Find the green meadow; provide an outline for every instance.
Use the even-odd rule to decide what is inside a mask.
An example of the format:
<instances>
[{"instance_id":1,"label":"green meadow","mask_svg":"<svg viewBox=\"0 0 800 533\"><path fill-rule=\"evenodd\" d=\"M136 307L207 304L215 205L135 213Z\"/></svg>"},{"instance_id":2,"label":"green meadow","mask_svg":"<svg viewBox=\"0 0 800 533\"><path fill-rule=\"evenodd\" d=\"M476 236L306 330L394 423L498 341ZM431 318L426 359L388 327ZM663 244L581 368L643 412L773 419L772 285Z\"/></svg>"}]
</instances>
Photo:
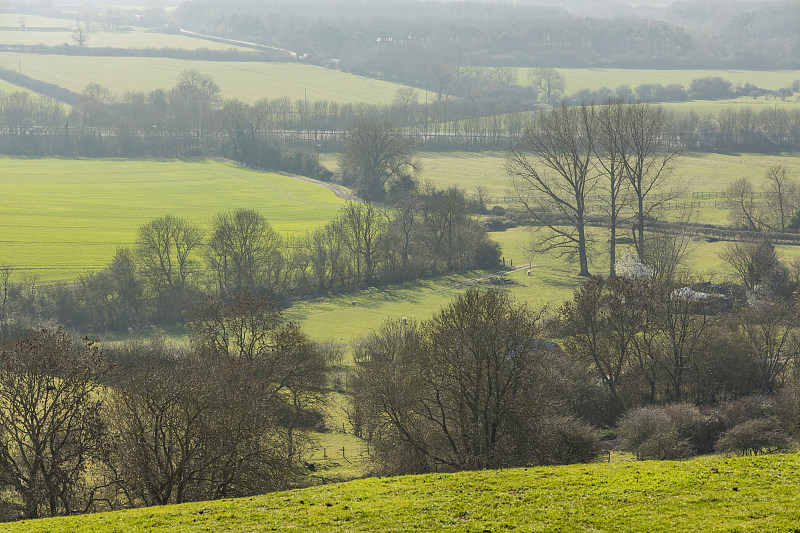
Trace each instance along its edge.
<instances>
[{"instance_id":1,"label":"green meadow","mask_svg":"<svg viewBox=\"0 0 800 533\"><path fill-rule=\"evenodd\" d=\"M784 165L795 179L800 180L800 154L795 153L776 155L752 154L736 154L732 155L688 152L676 160L672 177L673 185L678 187L690 198L692 191L703 192L722 192L731 181L743 177L753 180L757 189L767 169L774 165ZM470 194L474 194L477 186L483 187L492 200L510 195L510 179L505 172L506 157L504 152L423 152L417 155L422 164L421 181L429 181L440 188L458 186ZM320 161L334 172L339 168L334 155L323 155Z\"/></svg>"},{"instance_id":2,"label":"green meadow","mask_svg":"<svg viewBox=\"0 0 800 533\"><path fill-rule=\"evenodd\" d=\"M390 104L401 85L384 81L361 77L331 69L298 63L232 62L215 62L161 58L137 57L102 57L35 54L0 53L0 67L22 71L24 75L80 92L90 83L95 82L109 88L112 93L120 95L126 91L146 91L172 88L177 82L178 75L183 71L193 69L211 76L219 86L223 97L240 99L251 103L263 98L288 97L292 99L325 100L346 103Z\"/></svg>"},{"instance_id":3,"label":"green meadow","mask_svg":"<svg viewBox=\"0 0 800 533\"><path fill-rule=\"evenodd\" d=\"M252 51L252 49L219 42L200 39L182 35L169 34L141 29L131 29L123 31L115 31L93 30L87 33L88 39L85 45L90 48L95 47L130 48L134 49L155 48L163 48L193 50L199 49ZM75 21L64 20L64 26L70 30L60 31L0 31L0 44L59 46L65 45L74 46L73 36L76 26Z\"/></svg>"},{"instance_id":4,"label":"green meadow","mask_svg":"<svg viewBox=\"0 0 800 533\"><path fill-rule=\"evenodd\" d=\"M22 21L26 27L45 28L71 28L75 26L75 19L59 18L27 14L23 15L12 13L0 13L0 26L5 27L20 27ZM16 33L2 31L0 35L7 33Z\"/></svg>"},{"instance_id":5,"label":"green meadow","mask_svg":"<svg viewBox=\"0 0 800 533\"><path fill-rule=\"evenodd\" d=\"M132 246L138 227L152 218L171 212L206 226L215 213L244 206L261 211L281 234L300 234L313 229L334 217L342 201L324 187L284 176L259 172L224 163L205 161L140 161L47 159L39 160L4 158L0 160L0 186L4 200L0 205L0 264L14 264L20 276L35 274L41 281L68 280L108 264L117 246ZM487 283L491 272L475 271L297 302L287 312L287 317L302 324L315 339L349 342L377 329L386 319L424 320L474 283ZM531 233L524 227L490 234L501 245L507 265L532 267L507 274L514 283L509 288L517 298L535 305L559 306L583 280L575 275L576 267L565 259L529 252ZM800 180L800 156L686 154L675 168L675 182L684 186L683 199L691 198L690 191L721 191L732 180L746 175L758 183L768 165L785 164L793 177ZM422 153L423 177L441 187L458 184L471 193L477 185L486 186L490 195L507 195L508 179L503 172L503 153ZM718 279L728 275L718 255L726 243L697 242L686 263L696 274ZM607 273L606 234L600 229L594 230L593 273ZM713 208L713 200L704 200L698 212L702 221L724 223L728 213L721 207ZM780 251L787 258L800 254L799 247L781 246ZM336 165L329 157L326 164Z\"/></svg>"},{"instance_id":6,"label":"green meadow","mask_svg":"<svg viewBox=\"0 0 800 533\"><path fill-rule=\"evenodd\" d=\"M620 462L391 477L375 477L348 482L250 497L4 524L3 531L10 533L124 532L175 533L205 531L237 533L260 531L292 530L320 532L415 531L478 532L482 531L579 532L753 532L764 533L796 531L800 518L800 455L792 454L751 457L708 456L680 462L666 461Z\"/></svg>"},{"instance_id":7,"label":"green meadow","mask_svg":"<svg viewBox=\"0 0 800 533\"><path fill-rule=\"evenodd\" d=\"M705 77L721 77L737 85L750 83L762 88L773 90L791 85L793 81L800 78L800 70L775 70L765 71L743 70L675 70L646 69L594 68L555 69L564 76L566 83L565 93L570 94L582 89L596 90L602 87L615 88L622 85L628 85L632 88L642 84L683 84L687 89L693 79ZM518 83L523 85L527 84L528 73L534 69L518 68Z\"/></svg>"},{"instance_id":8,"label":"green meadow","mask_svg":"<svg viewBox=\"0 0 800 533\"><path fill-rule=\"evenodd\" d=\"M0 163L0 189L3 199L0 203L0 264L12 264L22 274L34 274L43 281L72 279L90 270L101 268L109 262L118 246L129 246L134 243L138 227L153 218L169 213L206 225L216 213L242 207L255 209L263 213L278 232L300 234L313 229L334 218L343 202L329 190L318 185L281 175L255 171L229 164L210 161L140 161L1 158Z\"/></svg>"}]
</instances>

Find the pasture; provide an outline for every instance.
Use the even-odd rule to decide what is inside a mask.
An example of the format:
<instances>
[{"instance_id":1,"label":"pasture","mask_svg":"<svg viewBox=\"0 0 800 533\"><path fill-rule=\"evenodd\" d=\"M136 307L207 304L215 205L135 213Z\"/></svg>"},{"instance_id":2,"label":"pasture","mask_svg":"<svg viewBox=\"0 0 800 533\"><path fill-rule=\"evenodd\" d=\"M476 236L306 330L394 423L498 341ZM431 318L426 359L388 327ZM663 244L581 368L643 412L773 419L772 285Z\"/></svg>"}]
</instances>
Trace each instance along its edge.
<instances>
[{"instance_id":1,"label":"pasture","mask_svg":"<svg viewBox=\"0 0 800 533\"><path fill-rule=\"evenodd\" d=\"M299 234L320 226L335 216L343 202L329 190L318 185L280 175L255 171L229 164L210 161L134 161L1 158L0 189L3 199L0 203L0 264L11 264L23 275L35 274L42 281L69 280L89 271L104 267L112 258L116 247L133 245L138 227L153 218L169 213L192 220L205 226L216 213L242 207L255 209L263 213L278 232Z\"/></svg>"},{"instance_id":2,"label":"pasture","mask_svg":"<svg viewBox=\"0 0 800 533\"><path fill-rule=\"evenodd\" d=\"M208 49L213 50L228 50L253 51L248 48L181 35L170 34L137 28L132 28L127 30L115 31L94 30L87 32L88 38L85 47L102 47L141 49L151 48L156 49L164 48L188 50ZM75 22L64 20L64 26L70 30L60 31L0 31L0 44L17 45L74 46L73 34L76 27Z\"/></svg>"},{"instance_id":3,"label":"pasture","mask_svg":"<svg viewBox=\"0 0 800 533\"><path fill-rule=\"evenodd\" d=\"M757 191L767 169L774 165L784 165L792 177L800 182L800 154L765 155L761 154L737 154L731 155L687 152L676 161L672 177L672 184L681 190L683 197L691 198L691 192L721 192L731 182L744 176L752 180ZM496 202L497 197L510 196L510 179L505 172L505 152L420 152L417 157L422 162L421 182L429 181L439 188L458 186L471 196L478 186L484 187L493 204L507 202ZM321 163L332 170L337 171L338 167L335 156L330 154L321 156ZM718 215L715 211L710 217Z\"/></svg>"},{"instance_id":4,"label":"pasture","mask_svg":"<svg viewBox=\"0 0 800 533\"><path fill-rule=\"evenodd\" d=\"M207 530L232 533L286 529L323 532L356 531L452 531L457 532L519 530L536 531L668 532L779 532L795 530L800 517L800 454L786 454L751 457L707 456L685 461L616 462L394 477L375 477L348 482L251 497L5 524L4 531L26 533L80 531L86 533L114 531L183 532Z\"/></svg>"},{"instance_id":5,"label":"pasture","mask_svg":"<svg viewBox=\"0 0 800 533\"><path fill-rule=\"evenodd\" d=\"M325 100L342 103L390 104L402 85L353 75L336 70L298 63L232 62L216 62L162 58L132 57L99 57L34 54L0 53L0 67L17 70L19 67L24 75L80 92L90 83L95 82L109 88L113 94L120 95L126 91L144 91L173 88L180 72L192 69L211 76L219 86L223 97L240 99L251 103L263 98L288 97L292 99Z\"/></svg>"},{"instance_id":6,"label":"pasture","mask_svg":"<svg viewBox=\"0 0 800 533\"><path fill-rule=\"evenodd\" d=\"M25 27L44 28L74 28L75 24L75 18L58 18L26 14L22 15L17 13L0 13L0 27L20 27L23 23ZM4 30L0 35L6 33Z\"/></svg>"},{"instance_id":7,"label":"pasture","mask_svg":"<svg viewBox=\"0 0 800 533\"><path fill-rule=\"evenodd\" d=\"M750 83L762 88L773 90L791 85L793 81L800 78L800 70L775 70L767 71L745 70L690 70L632 69L608 68L557 68L556 70L564 76L566 84L565 93L570 94L582 89L596 90L602 87L613 89L622 85L628 85L633 89L642 84L683 84L687 89L693 79L707 77L720 77L729 81L735 86ZM528 73L535 69L517 68L518 84L528 85Z\"/></svg>"}]
</instances>

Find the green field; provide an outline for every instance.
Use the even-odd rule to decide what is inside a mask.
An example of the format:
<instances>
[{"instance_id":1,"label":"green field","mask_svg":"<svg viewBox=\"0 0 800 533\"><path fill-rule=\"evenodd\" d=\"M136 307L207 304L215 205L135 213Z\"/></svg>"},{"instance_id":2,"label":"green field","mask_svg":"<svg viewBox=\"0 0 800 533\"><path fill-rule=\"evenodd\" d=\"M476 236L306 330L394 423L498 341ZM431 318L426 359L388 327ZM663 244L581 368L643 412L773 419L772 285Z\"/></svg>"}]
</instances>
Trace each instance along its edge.
<instances>
[{"instance_id":1,"label":"green field","mask_svg":"<svg viewBox=\"0 0 800 533\"><path fill-rule=\"evenodd\" d=\"M729 108L737 111L744 108L748 108L753 111L758 112L765 110L769 111L774 109L783 110L793 110L800 109L800 95L796 94L784 101L770 97L760 97L756 98L748 97L742 97L734 99L714 100L696 100L684 102L668 103L663 103L659 104L666 109L683 113L692 112L703 115L711 114L716 116L724 109Z\"/></svg>"},{"instance_id":2,"label":"green field","mask_svg":"<svg viewBox=\"0 0 800 533\"><path fill-rule=\"evenodd\" d=\"M177 82L178 75L183 71L193 69L212 76L220 87L222 96L226 98L237 98L252 103L262 98L288 97L292 99L325 100L346 103L388 104L392 101L401 85L357 76L339 71L311 65L295 63L233 62L215 62L143 57L96 57L0 53L0 67L20 70L24 74L80 93L91 81L106 86L116 95L128 91L143 91L172 88Z\"/></svg>"},{"instance_id":3,"label":"green field","mask_svg":"<svg viewBox=\"0 0 800 533\"><path fill-rule=\"evenodd\" d=\"M320 186L281 175L259 172L219 162L80 160L56 159L23 159L1 158L0 163L0 189L3 199L0 203L0 264L12 264L21 274L34 273L42 280L69 280L87 271L105 266L112 259L116 246L133 244L139 226L155 217L170 213L205 225L217 212L243 207L256 209L264 214L277 231L284 233L301 233L315 228L336 216L342 201L330 191Z\"/></svg>"},{"instance_id":4,"label":"green field","mask_svg":"<svg viewBox=\"0 0 800 533\"><path fill-rule=\"evenodd\" d=\"M23 20L26 27L49 28L70 28L75 26L75 19L58 18L33 15L27 14L23 15L15 13L0 13L0 26L5 27L19 27ZM7 32L0 32L1 35Z\"/></svg>"},{"instance_id":5,"label":"green field","mask_svg":"<svg viewBox=\"0 0 800 533\"><path fill-rule=\"evenodd\" d=\"M131 29L127 31L107 31L97 30L89 31L85 47L104 47L140 49L147 48L163 48L193 50L199 49L252 51L252 49L219 42L210 41L182 35L177 35L139 29ZM74 46L73 33L76 27L75 21L64 20L64 27L71 28L67 31L0 31L0 44L58 46L67 45Z\"/></svg>"},{"instance_id":6,"label":"green field","mask_svg":"<svg viewBox=\"0 0 800 533\"><path fill-rule=\"evenodd\" d=\"M757 189L767 169L771 166L780 164L786 167L793 178L800 181L800 153L776 155L750 154L729 155L706 153L687 153L676 161L672 182L690 195L692 191L713 192L723 191L731 181L743 177L752 179ZM494 203L497 197L509 196L510 179L505 172L505 152L422 152L418 156L422 164L421 181L429 181L440 188L456 186L473 195L477 186L484 187ZM339 169L334 155L328 155L321 158L322 164L335 171Z\"/></svg>"},{"instance_id":7,"label":"green field","mask_svg":"<svg viewBox=\"0 0 800 533\"><path fill-rule=\"evenodd\" d=\"M800 455L789 454L741 458L709 456L681 462L627 462L497 470L366 479L253 497L5 524L2 529L9 533L80 532L84 533L146 531L151 533L211 531L232 533L278 530L326 532L357 531L439 531L472 532L490 531L573 532L783 532L797 531L800 514Z\"/></svg>"},{"instance_id":8,"label":"green field","mask_svg":"<svg viewBox=\"0 0 800 533\"><path fill-rule=\"evenodd\" d=\"M750 83L762 88L773 90L791 85L793 81L800 78L800 70L776 70L766 71L744 70L668 70L646 69L590 68L569 69L559 68L557 70L564 76L566 83L565 93L570 94L582 89L596 90L602 87L615 88L622 85L628 85L633 89L642 84L681 84L688 89L692 79L706 77L721 77L737 85ZM528 73L534 69L520 68L517 71L519 84L526 85Z\"/></svg>"}]
</instances>

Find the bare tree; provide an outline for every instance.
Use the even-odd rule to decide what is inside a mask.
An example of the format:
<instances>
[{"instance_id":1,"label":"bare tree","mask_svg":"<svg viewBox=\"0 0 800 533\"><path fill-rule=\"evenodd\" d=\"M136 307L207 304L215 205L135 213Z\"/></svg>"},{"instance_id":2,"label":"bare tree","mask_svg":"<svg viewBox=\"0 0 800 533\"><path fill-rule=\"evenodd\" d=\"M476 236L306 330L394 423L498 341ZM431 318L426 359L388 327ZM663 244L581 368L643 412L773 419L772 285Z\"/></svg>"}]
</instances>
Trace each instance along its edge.
<instances>
[{"instance_id":1,"label":"bare tree","mask_svg":"<svg viewBox=\"0 0 800 533\"><path fill-rule=\"evenodd\" d=\"M607 213L610 237L609 250L610 261L609 276L615 277L617 230L620 214L628 205L629 200L627 196L629 182L626 178L625 169L623 162L623 152L626 148L625 137L625 117L626 111L625 102L619 98L607 100L598 112L598 130L597 141L594 145L594 151L598 167L603 176L604 187L607 193Z\"/></svg>"},{"instance_id":2,"label":"bare tree","mask_svg":"<svg viewBox=\"0 0 800 533\"><path fill-rule=\"evenodd\" d=\"M767 198L769 209L774 214L770 219L774 221L770 224L772 230L784 232L790 220L800 205L800 192L796 183L789 178L786 167L779 165L774 165L769 168L765 175L765 179L768 183L769 191Z\"/></svg>"},{"instance_id":3,"label":"bare tree","mask_svg":"<svg viewBox=\"0 0 800 533\"><path fill-rule=\"evenodd\" d=\"M342 225L344 232L344 242L354 262L355 270L359 283L370 284L375 276L382 259L379 247L379 238L382 234L387 222L385 214L379 210L378 206L372 203L364 203L348 201L343 210Z\"/></svg>"},{"instance_id":4,"label":"bare tree","mask_svg":"<svg viewBox=\"0 0 800 533\"><path fill-rule=\"evenodd\" d=\"M685 259L697 246L693 246L695 234L694 228L697 221L698 214L692 205L679 209L676 218L667 224L663 224L650 234L644 248L644 263L650 269L653 279L662 282L671 282Z\"/></svg>"},{"instance_id":5,"label":"bare tree","mask_svg":"<svg viewBox=\"0 0 800 533\"><path fill-rule=\"evenodd\" d=\"M740 282L749 290L754 290L758 285L767 284L774 279L784 277L784 269L777 256L774 245L765 239L757 240L740 241L729 244L719 255L731 268Z\"/></svg>"},{"instance_id":6,"label":"bare tree","mask_svg":"<svg viewBox=\"0 0 800 533\"><path fill-rule=\"evenodd\" d=\"M634 216L636 221L634 235L637 251L641 260L644 260L645 240L644 230L647 220L654 209L670 198L670 195L663 195L657 200L652 197L655 193L662 190L671 173L674 163L683 150L683 146L675 143L670 133L670 122L663 108L644 103L636 103L627 105L624 139L624 148L621 152L624 169L634 197Z\"/></svg>"},{"instance_id":7,"label":"bare tree","mask_svg":"<svg viewBox=\"0 0 800 533\"><path fill-rule=\"evenodd\" d=\"M540 67L529 72L528 77L530 85L546 95L546 102L552 105L557 98L564 93L565 87L565 78L557 71L553 68L549 67Z\"/></svg>"},{"instance_id":8,"label":"bare tree","mask_svg":"<svg viewBox=\"0 0 800 533\"><path fill-rule=\"evenodd\" d=\"M641 282L623 277L615 277L606 282L599 278L594 278L584 283L571 300L564 304L560 310L559 316L568 335L566 346L569 351L593 366L603 384L607 387L618 415L626 405L619 387L623 373L632 361L636 340L641 332L645 301L639 297Z\"/></svg>"},{"instance_id":9,"label":"bare tree","mask_svg":"<svg viewBox=\"0 0 800 533\"><path fill-rule=\"evenodd\" d=\"M93 506L95 493L102 481L102 476L90 475L87 471L102 456L104 428L100 413L102 390L99 380L106 370L104 359L95 344L88 342L84 344L74 342L64 331L48 329L31 333L14 345L3 347L0 351L0 489L0 504L11 511L11 517L33 518L85 512Z\"/></svg>"},{"instance_id":10,"label":"bare tree","mask_svg":"<svg viewBox=\"0 0 800 533\"><path fill-rule=\"evenodd\" d=\"M510 67L493 67L491 73L494 80L503 87L509 87L515 84L517 80L517 75L514 69Z\"/></svg>"},{"instance_id":11,"label":"bare tree","mask_svg":"<svg viewBox=\"0 0 800 533\"><path fill-rule=\"evenodd\" d=\"M207 296L194 310L194 318L190 325L192 340L198 352L213 360L244 361L249 369L263 380L261 393L267 397L277 406L285 407L279 420L285 433L285 443L292 457L305 439L305 435L297 430L304 418L313 417L321 401L320 392L326 380L327 364L324 355L317 345L309 340L297 325L284 320L275 301L266 296L257 296L247 291L240 290L228 297L220 294Z\"/></svg>"},{"instance_id":12,"label":"bare tree","mask_svg":"<svg viewBox=\"0 0 800 533\"><path fill-rule=\"evenodd\" d=\"M279 279L283 261L281 250L282 240L263 216L254 210L240 209L233 212L218 214L212 222L212 233L207 250L207 261L216 278L218 290L223 291L262 287L270 291L274 289Z\"/></svg>"},{"instance_id":13,"label":"bare tree","mask_svg":"<svg viewBox=\"0 0 800 533\"><path fill-rule=\"evenodd\" d=\"M180 73L175 88L171 91L170 99L178 119L184 121L184 127L193 130L197 138L202 138L211 118L211 112L217 109L220 104L220 90L213 78L194 69L189 69Z\"/></svg>"},{"instance_id":14,"label":"bare tree","mask_svg":"<svg viewBox=\"0 0 800 533\"><path fill-rule=\"evenodd\" d=\"M796 363L800 354L800 339L797 334L797 328L800 323L799 316L793 304L782 300L773 299L761 303L757 306L751 306L740 313L739 321L757 369L757 375L753 377L759 391L766 393L774 393L780 388L789 371Z\"/></svg>"},{"instance_id":15,"label":"bare tree","mask_svg":"<svg viewBox=\"0 0 800 533\"><path fill-rule=\"evenodd\" d=\"M410 178L420 170L420 163L414 159L414 143L391 123L372 119L361 119L354 122L348 130L344 148L339 158L339 163L342 173L343 181L346 185L354 186L362 197L368 200L375 201L383 199L386 193L387 183Z\"/></svg>"},{"instance_id":16,"label":"bare tree","mask_svg":"<svg viewBox=\"0 0 800 533\"><path fill-rule=\"evenodd\" d=\"M155 342L148 344L130 344L114 349L119 371L113 389L108 391L109 402L107 414L112 440L105 465L124 499L131 505L160 505L251 494L282 488L293 477L296 464L287 454L285 435L278 421L280 409L276 407L276 397L268 393L269 382L242 365L229 360L197 358L183 351Z\"/></svg>"},{"instance_id":17,"label":"bare tree","mask_svg":"<svg viewBox=\"0 0 800 533\"><path fill-rule=\"evenodd\" d=\"M541 314L515 304L502 292L469 290L424 324L389 322L359 349L357 368L353 381L353 406L363 424L364 434L375 443L378 456L390 471L484 468L537 462L541 423L556 411L547 394L543 359L549 351L548 343L539 340Z\"/></svg>"},{"instance_id":18,"label":"bare tree","mask_svg":"<svg viewBox=\"0 0 800 533\"><path fill-rule=\"evenodd\" d=\"M202 244L203 234L199 227L183 219L170 215L166 215L155 219L140 227L136 245L136 252L142 274L152 293L158 300L159 312L166 319L175 320L180 317L186 295L187 281L196 271L195 251Z\"/></svg>"},{"instance_id":19,"label":"bare tree","mask_svg":"<svg viewBox=\"0 0 800 533\"><path fill-rule=\"evenodd\" d=\"M761 207L756 199L754 190L752 184L749 179L743 177L734 181L727 186L725 191L726 197L725 204L729 211L729 216L731 224L739 228L744 227L753 231L758 231L764 227Z\"/></svg>"},{"instance_id":20,"label":"bare tree","mask_svg":"<svg viewBox=\"0 0 800 533\"><path fill-rule=\"evenodd\" d=\"M525 132L521 146L512 148L509 153L506 169L512 177L516 199L531 217L549 229L550 233L542 239L540 249L578 258L581 276L589 276L586 231L587 199L598 185L599 175L593 163L593 156L597 133L596 108L584 105L579 108L562 107L542 114L538 118L536 128L528 127Z\"/></svg>"},{"instance_id":21,"label":"bare tree","mask_svg":"<svg viewBox=\"0 0 800 533\"><path fill-rule=\"evenodd\" d=\"M12 304L19 294L19 288L11 280L14 271L13 267L3 264L0 268L0 340L7 338L9 334L10 318Z\"/></svg>"}]
</instances>

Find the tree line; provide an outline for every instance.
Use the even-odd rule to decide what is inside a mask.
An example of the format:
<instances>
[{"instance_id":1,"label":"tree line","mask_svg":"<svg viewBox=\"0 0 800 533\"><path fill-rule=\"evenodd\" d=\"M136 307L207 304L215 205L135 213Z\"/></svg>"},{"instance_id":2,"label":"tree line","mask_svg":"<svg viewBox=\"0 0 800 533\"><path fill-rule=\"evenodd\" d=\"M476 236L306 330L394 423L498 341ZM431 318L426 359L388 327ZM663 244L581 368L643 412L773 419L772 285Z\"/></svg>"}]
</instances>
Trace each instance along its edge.
<instances>
[{"instance_id":1,"label":"tree line","mask_svg":"<svg viewBox=\"0 0 800 533\"><path fill-rule=\"evenodd\" d=\"M490 269L500 264L500 247L489 239L483 227L472 218L464 193L456 189L442 191L431 188L404 196L393 208L366 203L347 202L336 218L318 230L297 237L279 235L262 214L245 208L216 215L207 232L195 223L168 214L140 226L134 248L118 248L111 262L103 270L83 275L74 282L45 285L34 279L15 279L13 268L6 266L0 279L2 325L19 318L54 320L78 331L116 331L157 323L172 323L185 321L185 311L206 293L217 291L227 293L243 289L272 294L288 306L294 297L333 293L472 268Z\"/></svg>"},{"instance_id":2,"label":"tree line","mask_svg":"<svg viewBox=\"0 0 800 533\"><path fill-rule=\"evenodd\" d=\"M174 89L114 95L100 84L89 84L80 95L70 94L68 100L75 104L69 112L53 102L24 93L0 94L0 151L12 155L37 156L134 157L226 157L254 167L294 172L329 180L331 174L317 164L320 151L340 151L346 144L348 131L357 121L376 120L394 123L410 139L426 150L468 150L505 149L521 140L523 129L537 118L532 111L545 102L557 105L563 99L563 78L553 69L536 69L526 87L514 85L511 69L465 69L458 69L458 79L472 87L462 98L448 98L446 91L423 103L421 93L411 88L399 89L391 105L342 104L320 100L264 99L252 104L233 99L223 99L213 78L195 71L182 72ZM717 114L677 113L672 117L670 135L697 151L775 153L800 149L800 111L773 108L756 111L746 107L740 110L724 109ZM588 100L598 102L619 98L633 102L634 92L624 85L613 92L600 90L573 100L576 104ZM640 100L659 100L646 95L639 86L635 92Z\"/></svg>"},{"instance_id":3,"label":"tree line","mask_svg":"<svg viewBox=\"0 0 800 533\"><path fill-rule=\"evenodd\" d=\"M656 63L662 68L792 68L798 41L792 25L796 19L796 6L785 1L773 6L754 6L743 13L739 5L718 7L712 12L694 3L683 9L662 8L663 13L646 13L647 9L620 9L625 13L612 17L607 15L621 6L602 6L602 16L587 15L592 7L576 6L573 14L561 7L524 4L499 4L488 7L478 2L463 2L456 6L440 6L411 1L389 6L382 2L369 9L356 2L339 3L335 9L318 0L294 4L277 0L264 4L244 0L219 6L203 0L186 3L173 14L179 25L197 31L290 48L316 64L327 65L334 58L341 69L360 74L380 75L393 80L431 88L441 67L455 64L499 66L533 66L556 65L567 67L611 66L643 69ZM724 17L720 12L737 13L735 18ZM708 25L722 26L709 33ZM686 15L690 12L703 12L695 17ZM729 20L731 24L721 25L720 20Z\"/></svg>"}]
</instances>

